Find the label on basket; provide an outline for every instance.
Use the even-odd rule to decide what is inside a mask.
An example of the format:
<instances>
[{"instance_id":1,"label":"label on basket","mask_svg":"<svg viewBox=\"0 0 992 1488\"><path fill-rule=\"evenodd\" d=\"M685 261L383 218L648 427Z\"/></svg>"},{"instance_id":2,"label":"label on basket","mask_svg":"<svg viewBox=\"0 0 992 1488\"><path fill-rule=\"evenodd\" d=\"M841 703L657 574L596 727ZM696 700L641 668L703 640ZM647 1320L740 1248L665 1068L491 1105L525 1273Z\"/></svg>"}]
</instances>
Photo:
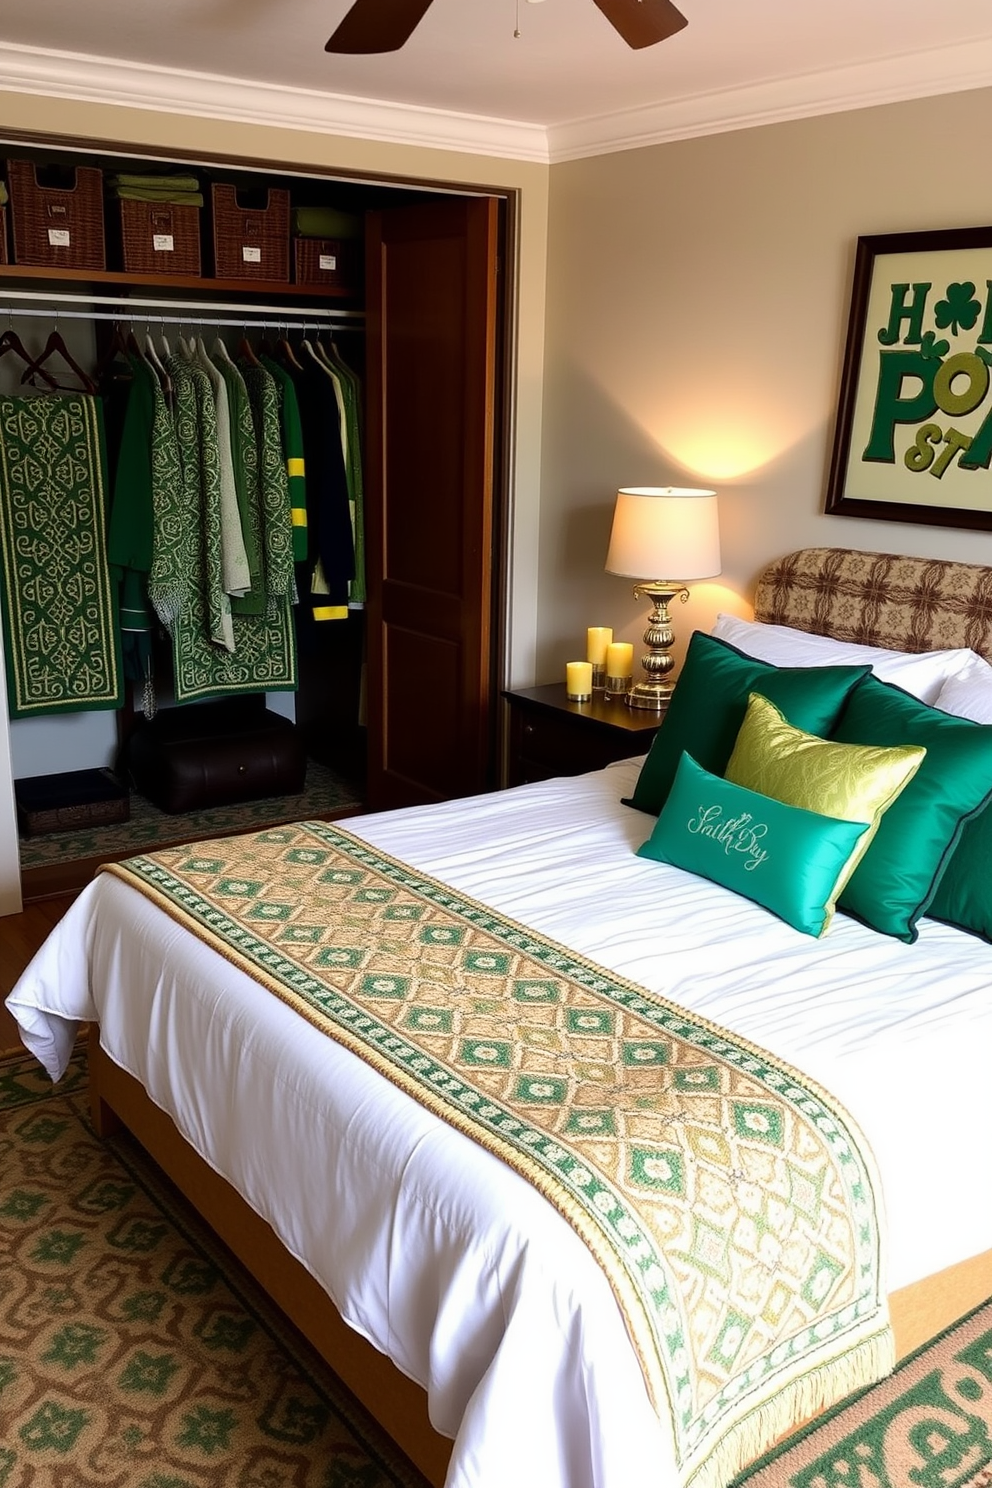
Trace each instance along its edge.
<instances>
[{"instance_id":1,"label":"label on basket","mask_svg":"<svg viewBox=\"0 0 992 1488\"><path fill-rule=\"evenodd\" d=\"M261 263L261 248L256 246L242 245L242 260L247 263Z\"/></svg>"},{"instance_id":2,"label":"label on basket","mask_svg":"<svg viewBox=\"0 0 992 1488\"><path fill-rule=\"evenodd\" d=\"M319 254L319 269L326 270L332 271L336 269L336 255L332 254Z\"/></svg>"},{"instance_id":3,"label":"label on basket","mask_svg":"<svg viewBox=\"0 0 992 1488\"><path fill-rule=\"evenodd\" d=\"M70 246L71 238L69 230L65 229L61 229L49 228L47 232L48 239L50 246Z\"/></svg>"},{"instance_id":4,"label":"label on basket","mask_svg":"<svg viewBox=\"0 0 992 1488\"><path fill-rule=\"evenodd\" d=\"M174 251L174 236L171 234L153 234L152 243L154 251L165 252L170 252Z\"/></svg>"}]
</instances>

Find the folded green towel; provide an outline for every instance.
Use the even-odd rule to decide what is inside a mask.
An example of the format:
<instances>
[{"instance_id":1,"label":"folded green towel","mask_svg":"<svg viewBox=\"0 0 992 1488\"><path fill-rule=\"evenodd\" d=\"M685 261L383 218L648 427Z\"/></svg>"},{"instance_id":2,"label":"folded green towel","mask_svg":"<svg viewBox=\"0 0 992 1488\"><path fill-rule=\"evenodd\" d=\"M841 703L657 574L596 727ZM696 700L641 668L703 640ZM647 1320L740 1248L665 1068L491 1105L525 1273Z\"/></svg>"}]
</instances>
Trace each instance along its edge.
<instances>
[{"instance_id":1,"label":"folded green towel","mask_svg":"<svg viewBox=\"0 0 992 1488\"><path fill-rule=\"evenodd\" d=\"M6 184L0 180L0 206L5 205L8 200L8 192Z\"/></svg>"},{"instance_id":2,"label":"folded green towel","mask_svg":"<svg viewBox=\"0 0 992 1488\"><path fill-rule=\"evenodd\" d=\"M197 193L200 186L198 178L190 174L138 174L120 173L108 176L108 184L114 187L123 187L155 190L164 188L174 191Z\"/></svg>"},{"instance_id":3,"label":"folded green towel","mask_svg":"<svg viewBox=\"0 0 992 1488\"><path fill-rule=\"evenodd\" d=\"M114 193L118 199L140 201L165 204L184 205L202 208L204 201L202 193L163 190L135 187L118 187Z\"/></svg>"},{"instance_id":4,"label":"folded green towel","mask_svg":"<svg viewBox=\"0 0 992 1488\"><path fill-rule=\"evenodd\" d=\"M361 216L327 207L299 207L294 210L294 229L297 236L316 238L349 239L362 238L363 222Z\"/></svg>"}]
</instances>

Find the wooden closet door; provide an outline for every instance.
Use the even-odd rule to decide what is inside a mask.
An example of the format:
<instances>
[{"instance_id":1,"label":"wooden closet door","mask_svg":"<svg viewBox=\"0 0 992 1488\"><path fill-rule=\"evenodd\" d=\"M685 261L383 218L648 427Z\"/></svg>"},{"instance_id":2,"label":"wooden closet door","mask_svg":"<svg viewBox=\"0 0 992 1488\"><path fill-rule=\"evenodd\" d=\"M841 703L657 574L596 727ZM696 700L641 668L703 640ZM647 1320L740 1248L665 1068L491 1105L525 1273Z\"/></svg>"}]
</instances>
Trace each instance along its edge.
<instances>
[{"instance_id":1,"label":"wooden closet door","mask_svg":"<svg viewBox=\"0 0 992 1488\"><path fill-rule=\"evenodd\" d=\"M370 213L367 225L367 479L369 804L375 809L434 801L484 790L490 782L491 630L493 567L493 467L496 297L497 200L486 198L449 198L442 201Z\"/></svg>"}]
</instances>

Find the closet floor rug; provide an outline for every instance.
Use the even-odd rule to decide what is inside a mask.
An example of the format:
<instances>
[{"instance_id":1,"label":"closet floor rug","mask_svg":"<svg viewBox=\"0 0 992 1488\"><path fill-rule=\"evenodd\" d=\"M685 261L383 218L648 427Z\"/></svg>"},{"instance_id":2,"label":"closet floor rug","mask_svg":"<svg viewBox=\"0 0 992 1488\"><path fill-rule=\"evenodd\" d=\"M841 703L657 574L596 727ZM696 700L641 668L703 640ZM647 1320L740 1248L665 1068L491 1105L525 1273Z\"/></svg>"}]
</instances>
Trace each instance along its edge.
<instances>
[{"instance_id":1,"label":"closet floor rug","mask_svg":"<svg viewBox=\"0 0 992 1488\"><path fill-rule=\"evenodd\" d=\"M175 815L163 812L144 797L131 792L129 821L21 838L20 861L22 870L113 854L136 853L170 843L214 836L232 831L250 831L289 820L318 819L359 806L362 800L353 783L333 770L310 759L308 766L304 792Z\"/></svg>"},{"instance_id":2,"label":"closet floor rug","mask_svg":"<svg viewBox=\"0 0 992 1488\"><path fill-rule=\"evenodd\" d=\"M81 1045L55 1092L34 1059L23 1054L0 1060L0 1481L7 1488L250 1488L427 1488L426 1481L268 1300L127 1134L101 1142L88 1124L85 1050Z\"/></svg>"}]
</instances>

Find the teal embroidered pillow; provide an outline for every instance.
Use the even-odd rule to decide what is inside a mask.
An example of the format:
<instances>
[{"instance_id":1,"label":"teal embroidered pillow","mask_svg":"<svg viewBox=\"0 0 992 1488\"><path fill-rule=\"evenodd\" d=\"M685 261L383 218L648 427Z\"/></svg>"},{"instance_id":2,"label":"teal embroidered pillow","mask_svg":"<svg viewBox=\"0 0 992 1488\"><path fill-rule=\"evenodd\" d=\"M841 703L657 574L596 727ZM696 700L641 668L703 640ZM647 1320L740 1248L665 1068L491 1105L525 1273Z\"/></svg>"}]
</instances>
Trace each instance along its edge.
<instances>
[{"instance_id":1,"label":"teal embroidered pillow","mask_svg":"<svg viewBox=\"0 0 992 1488\"><path fill-rule=\"evenodd\" d=\"M912 780L885 813L871 843L840 896L839 907L875 929L911 944L917 938L916 921L927 909L967 822L992 798L992 727L962 719L923 704L892 684L868 676L851 695L838 724L831 731L831 738L839 742L888 746L910 744L925 746L926 756Z\"/></svg>"},{"instance_id":2,"label":"teal embroidered pillow","mask_svg":"<svg viewBox=\"0 0 992 1488\"><path fill-rule=\"evenodd\" d=\"M656 815L666 800L683 752L687 752L702 768L721 776L729 759L746 712L749 694L754 690L773 701L789 723L812 734L825 735L837 719L847 697L870 670L867 666L780 668L745 655L727 642L697 631L690 639L685 661L667 711L639 775L633 795L625 803Z\"/></svg>"},{"instance_id":3,"label":"teal embroidered pillow","mask_svg":"<svg viewBox=\"0 0 992 1488\"><path fill-rule=\"evenodd\" d=\"M665 804L648 841L638 849L638 854L696 873L762 905L801 932L820 937L830 924L836 890L868 824L841 820L785 804L715 776L684 753Z\"/></svg>"}]
</instances>

